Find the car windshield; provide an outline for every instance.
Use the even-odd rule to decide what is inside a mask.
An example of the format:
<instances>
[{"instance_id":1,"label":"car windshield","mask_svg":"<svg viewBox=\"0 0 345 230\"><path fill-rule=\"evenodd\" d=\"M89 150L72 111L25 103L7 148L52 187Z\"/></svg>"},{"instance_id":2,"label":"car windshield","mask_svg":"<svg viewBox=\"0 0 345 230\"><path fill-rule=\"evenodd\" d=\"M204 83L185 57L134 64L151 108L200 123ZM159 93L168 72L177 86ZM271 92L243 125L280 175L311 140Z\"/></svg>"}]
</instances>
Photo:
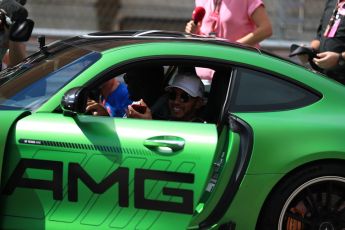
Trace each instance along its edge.
<instances>
[{"instance_id":1,"label":"car windshield","mask_svg":"<svg viewBox=\"0 0 345 230\"><path fill-rule=\"evenodd\" d=\"M7 80L4 84L0 86L0 109L16 109L35 110L63 87L100 58L100 53L90 51L82 49L67 49L54 55L51 54L45 58L38 60L34 60L31 62L23 63L11 71L4 71L0 77Z\"/></svg>"}]
</instances>

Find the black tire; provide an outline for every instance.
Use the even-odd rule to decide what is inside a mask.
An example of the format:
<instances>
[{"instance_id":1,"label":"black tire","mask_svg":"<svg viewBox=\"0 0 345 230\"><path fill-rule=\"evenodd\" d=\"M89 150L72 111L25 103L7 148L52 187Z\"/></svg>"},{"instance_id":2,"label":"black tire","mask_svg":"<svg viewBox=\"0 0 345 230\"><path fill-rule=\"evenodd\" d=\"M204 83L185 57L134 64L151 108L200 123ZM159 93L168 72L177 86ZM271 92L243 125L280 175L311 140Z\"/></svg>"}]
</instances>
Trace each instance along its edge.
<instances>
[{"instance_id":1,"label":"black tire","mask_svg":"<svg viewBox=\"0 0 345 230\"><path fill-rule=\"evenodd\" d=\"M282 181L272 193L269 197L265 204L258 221L257 229L266 230L341 230L345 230L345 167L339 164L328 163L315 166L309 166L289 176L286 180Z\"/></svg>"}]
</instances>

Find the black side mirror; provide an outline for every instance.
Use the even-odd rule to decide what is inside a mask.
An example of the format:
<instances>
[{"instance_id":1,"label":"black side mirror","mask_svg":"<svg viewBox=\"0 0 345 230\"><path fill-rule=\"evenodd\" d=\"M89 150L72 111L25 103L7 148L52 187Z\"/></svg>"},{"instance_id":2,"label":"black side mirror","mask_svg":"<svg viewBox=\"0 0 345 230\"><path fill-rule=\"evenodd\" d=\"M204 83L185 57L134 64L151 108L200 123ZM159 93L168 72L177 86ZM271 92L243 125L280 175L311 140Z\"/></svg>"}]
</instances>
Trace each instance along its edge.
<instances>
[{"instance_id":1,"label":"black side mirror","mask_svg":"<svg viewBox=\"0 0 345 230\"><path fill-rule=\"evenodd\" d=\"M11 41L22 42L28 41L32 33L32 32L34 25L34 21L30 19L26 19L26 20L18 22L17 21L13 24L10 27L10 31L9 36Z\"/></svg>"},{"instance_id":2,"label":"black side mirror","mask_svg":"<svg viewBox=\"0 0 345 230\"><path fill-rule=\"evenodd\" d=\"M82 114L85 113L86 106L88 97L86 88L81 87L77 87L71 89L66 92L62 98L61 103L60 105L63 111L63 114L67 116L74 116L78 114Z\"/></svg>"}]
</instances>

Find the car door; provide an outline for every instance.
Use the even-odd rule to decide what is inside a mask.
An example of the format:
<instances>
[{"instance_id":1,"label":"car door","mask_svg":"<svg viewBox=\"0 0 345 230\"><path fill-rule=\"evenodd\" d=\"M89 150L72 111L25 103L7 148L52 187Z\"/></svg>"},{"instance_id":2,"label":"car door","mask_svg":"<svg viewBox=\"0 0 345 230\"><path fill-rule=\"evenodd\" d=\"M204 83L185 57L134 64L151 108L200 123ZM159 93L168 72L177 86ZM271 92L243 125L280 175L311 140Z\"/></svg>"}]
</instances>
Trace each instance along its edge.
<instances>
[{"instance_id":1,"label":"car door","mask_svg":"<svg viewBox=\"0 0 345 230\"><path fill-rule=\"evenodd\" d=\"M206 186L216 153L218 135L216 125L212 124L99 117L83 115L71 116L56 114L37 113L20 120L16 125L8 143L6 165L3 176L4 180L1 198L1 222L2 228L14 228L47 229L68 228L91 229L95 227L102 229L160 229L164 228L185 229L190 222L195 209Z\"/></svg>"}]
</instances>

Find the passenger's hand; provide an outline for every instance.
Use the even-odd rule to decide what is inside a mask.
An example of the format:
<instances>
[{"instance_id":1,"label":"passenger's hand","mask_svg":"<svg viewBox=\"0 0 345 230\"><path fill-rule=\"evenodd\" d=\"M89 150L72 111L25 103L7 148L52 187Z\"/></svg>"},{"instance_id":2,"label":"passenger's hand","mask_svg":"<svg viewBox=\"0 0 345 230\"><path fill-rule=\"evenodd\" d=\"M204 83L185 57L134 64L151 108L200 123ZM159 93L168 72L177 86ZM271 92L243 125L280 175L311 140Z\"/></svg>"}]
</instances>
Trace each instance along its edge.
<instances>
[{"instance_id":1,"label":"passenger's hand","mask_svg":"<svg viewBox=\"0 0 345 230\"><path fill-rule=\"evenodd\" d=\"M313 58L313 62L318 66L323 69L329 69L337 66L339 57L339 54L335 52L332 52L328 51L326 52L318 53L316 58Z\"/></svg>"},{"instance_id":2,"label":"passenger's hand","mask_svg":"<svg viewBox=\"0 0 345 230\"><path fill-rule=\"evenodd\" d=\"M128 105L128 109L126 113L127 117L130 118L147 119L152 119L152 115L151 111L144 101L141 98L140 102L140 105L146 107L146 111L143 113L141 113L135 110L132 105Z\"/></svg>"},{"instance_id":3,"label":"passenger's hand","mask_svg":"<svg viewBox=\"0 0 345 230\"><path fill-rule=\"evenodd\" d=\"M95 116L109 116L109 114L104 106L97 102L93 100L89 100L87 101L86 112L84 113L89 114L91 114Z\"/></svg>"},{"instance_id":4,"label":"passenger's hand","mask_svg":"<svg viewBox=\"0 0 345 230\"><path fill-rule=\"evenodd\" d=\"M193 20L191 20L186 24L185 31L186 33L199 34L200 27L199 23L198 25L195 24Z\"/></svg>"}]
</instances>

